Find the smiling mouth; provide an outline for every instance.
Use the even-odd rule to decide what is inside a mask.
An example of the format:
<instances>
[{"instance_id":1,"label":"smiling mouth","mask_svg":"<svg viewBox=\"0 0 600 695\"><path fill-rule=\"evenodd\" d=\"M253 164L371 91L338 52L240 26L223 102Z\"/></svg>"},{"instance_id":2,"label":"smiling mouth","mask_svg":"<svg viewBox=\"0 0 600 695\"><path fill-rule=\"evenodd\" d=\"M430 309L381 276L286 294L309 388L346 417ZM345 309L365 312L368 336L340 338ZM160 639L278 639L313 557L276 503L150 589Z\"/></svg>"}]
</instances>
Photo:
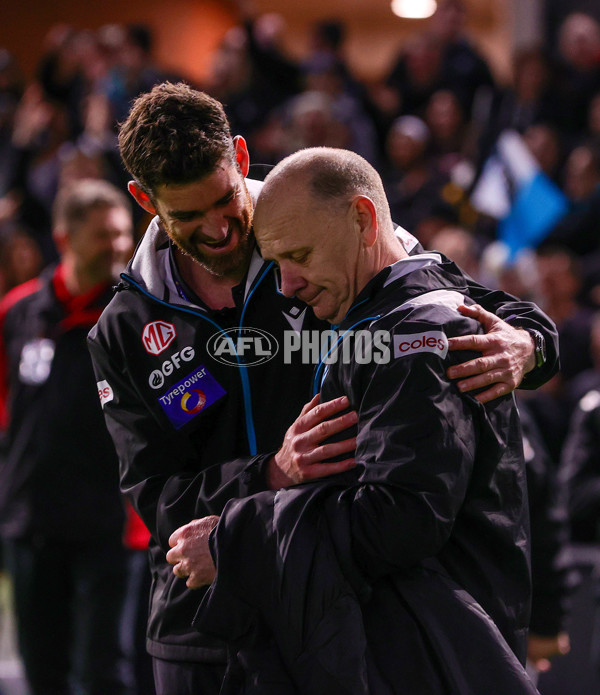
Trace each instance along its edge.
<instances>
[{"instance_id":1,"label":"smiling mouth","mask_svg":"<svg viewBox=\"0 0 600 695\"><path fill-rule=\"evenodd\" d=\"M219 241L202 241L198 244L207 247L211 249L219 249L227 247L230 243L232 239L233 233L233 229L230 229L224 239Z\"/></svg>"}]
</instances>

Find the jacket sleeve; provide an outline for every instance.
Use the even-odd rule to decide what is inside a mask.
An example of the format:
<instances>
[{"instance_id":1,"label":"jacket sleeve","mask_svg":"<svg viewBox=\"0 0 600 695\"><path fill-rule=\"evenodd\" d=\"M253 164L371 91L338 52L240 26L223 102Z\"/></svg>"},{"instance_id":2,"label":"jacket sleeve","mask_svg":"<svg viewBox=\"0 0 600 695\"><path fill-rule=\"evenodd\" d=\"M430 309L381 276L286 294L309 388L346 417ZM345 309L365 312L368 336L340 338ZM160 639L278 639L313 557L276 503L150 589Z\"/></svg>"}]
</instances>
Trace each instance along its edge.
<instances>
[{"instance_id":1,"label":"jacket sleeve","mask_svg":"<svg viewBox=\"0 0 600 695\"><path fill-rule=\"evenodd\" d=\"M551 319L533 302L522 301L511 295L500 290L491 290L481 285L471 278L467 277L470 297L484 308L513 326L529 330L537 330L544 336L546 348L546 363L540 367L536 367L527 374L518 388L533 389L537 388L546 382L557 373L559 366L558 333L555 325Z\"/></svg>"},{"instance_id":2,"label":"jacket sleeve","mask_svg":"<svg viewBox=\"0 0 600 695\"><path fill-rule=\"evenodd\" d=\"M571 523L572 540L587 543L598 543L600 528L600 392L592 390L581 399L572 416L567 437L563 449L559 474L561 485L568 491L568 512Z\"/></svg>"},{"instance_id":3,"label":"jacket sleeve","mask_svg":"<svg viewBox=\"0 0 600 695\"><path fill-rule=\"evenodd\" d=\"M93 328L88 340L106 423L115 445L119 458L122 491L128 498L155 540L166 552L169 548L168 539L174 530L194 519L213 514L220 514L228 499L244 497L265 489L263 467L270 455L262 455L222 462L200 469L197 454L187 440L162 428L147 407L129 378L126 366L118 364L97 330Z\"/></svg>"},{"instance_id":4,"label":"jacket sleeve","mask_svg":"<svg viewBox=\"0 0 600 695\"><path fill-rule=\"evenodd\" d=\"M360 471L359 485L343 494L352 545L352 554L366 575L376 577L402 567L408 567L438 554L449 538L456 517L463 503L470 480L479 436L478 423L485 417L482 406L470 396L461 394L445 375L447 360L429 352L418 353L391 359L387 364L369 365L351 371L342 387L350 396L351 403L359 412L356 458ZM472 321L466 321L471 332L475 330Z\"/></svg>"}]
</instances>

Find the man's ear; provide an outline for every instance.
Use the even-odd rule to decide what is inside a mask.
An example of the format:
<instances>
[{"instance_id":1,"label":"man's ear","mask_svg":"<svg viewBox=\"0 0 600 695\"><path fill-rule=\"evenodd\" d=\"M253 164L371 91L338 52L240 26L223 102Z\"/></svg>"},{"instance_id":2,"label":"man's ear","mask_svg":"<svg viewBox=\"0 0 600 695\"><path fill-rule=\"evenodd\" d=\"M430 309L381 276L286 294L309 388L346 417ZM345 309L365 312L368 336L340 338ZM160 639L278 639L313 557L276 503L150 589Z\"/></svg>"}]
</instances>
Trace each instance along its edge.
<instances>
[{"instance_id":1,"label":"man's ear","mask_svg":"<svg viewBox=\"0 0 600 695\"><path fill-rule=\"evenodd\" d=\"M378 226L377 213L373 201L367 196L359 195L354 198L352 205L354 216L363 244L368 248L374 245L377 240L378 234Z\"/></svg>"},{"instance_id":2,"label":"man's ear","mask_svg":"<svg viewBox=\"0 0 600 695\"><path fill-rule=\"evenodd\" d=\"M128 186L128 191L136 201L143 209L154 215L158 214L154 206L148 195L139 187L135 181L129 181Z\"/></svg>"},{"instance_id":3,"label":"man's ear","mask_svg":"<svg viewBox=\"0 0 600 695\"><path fill-rule=\"evenodd\" d=\"M237 161L243 176L246 177L248 173L250 164L250 160L246 141L242 136L238 135L233 139L236 156Z\"/></svg>"}]
</instances>

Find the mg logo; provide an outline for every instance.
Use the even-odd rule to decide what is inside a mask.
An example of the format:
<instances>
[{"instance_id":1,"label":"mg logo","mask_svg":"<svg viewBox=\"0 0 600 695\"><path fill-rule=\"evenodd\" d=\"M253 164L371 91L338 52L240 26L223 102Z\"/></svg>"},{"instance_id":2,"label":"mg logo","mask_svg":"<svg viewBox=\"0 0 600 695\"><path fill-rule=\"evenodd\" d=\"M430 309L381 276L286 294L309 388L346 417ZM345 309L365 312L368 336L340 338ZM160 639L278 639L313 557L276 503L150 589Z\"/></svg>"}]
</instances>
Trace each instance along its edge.
<instances>
[{"instance_id":1,"label":"mg logo","mask_svg":"<svg viewBox=\"0 0 600 695\"><path fill-rule=\"evenodd\" d=\"M147 352L154 355L161 354L169 346L176 336L176 331L173 324L162 321L155 321L146 325L143 330L142 339L143 344Z\"/></svg>"},{"instance_id":2,"label":"mg logo","mask_svg":"<svg viewBox=\"0 0 600 695\"><path fill-rule=\"evenodd\" d=\"M246 366L254 366L269 361L277 354L279 347L277 340L268 332L250 327L241 329L234 328L214 334L207 343L207 350L215 359L223 364L235 366L242 364Z\"/></svg>"}]
</instances>

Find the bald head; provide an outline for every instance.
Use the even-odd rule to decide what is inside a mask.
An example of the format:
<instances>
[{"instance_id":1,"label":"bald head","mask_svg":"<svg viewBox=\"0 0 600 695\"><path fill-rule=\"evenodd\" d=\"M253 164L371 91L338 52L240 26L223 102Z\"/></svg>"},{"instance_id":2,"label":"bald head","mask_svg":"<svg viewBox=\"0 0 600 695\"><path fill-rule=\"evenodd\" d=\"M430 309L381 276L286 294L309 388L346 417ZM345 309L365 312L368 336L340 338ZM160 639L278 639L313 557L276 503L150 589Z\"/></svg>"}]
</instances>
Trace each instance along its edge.
<instances>
[{"instance_id":1,"label":"bald head","mask_svg":"<svg viewBox=\"0 0 600 695\"><path fill-rule=\"evenodd\" d=\"M305 187L306 192L314 198L315 205L342 207L348 205L353 198L360 195L370 198L373 202L377 213L379 226L389 231L393 230L389 208L381 179L378 173L365 159L353 152L337 148L317 147L300 150L281 161L267 176L260 198L268 199L285 196L285 190L292 181Z\"/></svg>"},{"instance_id":2,"label":"bald head","mask_svg":"<svg viewBox=\"0 0 600 695\"><path fill-rule=\"evenodd\" d=\"M381 178L368 162L354 152L330 148L309 148L298 152L281 161L270 173L266 180L255 209L254 231L264 256L276 261L280 266L283 292L288 296L295 295L312 306L317 316L335 323L341 320L363 286L385 266L406 255L395 235Z\"/></svg>"}]
</instances>

